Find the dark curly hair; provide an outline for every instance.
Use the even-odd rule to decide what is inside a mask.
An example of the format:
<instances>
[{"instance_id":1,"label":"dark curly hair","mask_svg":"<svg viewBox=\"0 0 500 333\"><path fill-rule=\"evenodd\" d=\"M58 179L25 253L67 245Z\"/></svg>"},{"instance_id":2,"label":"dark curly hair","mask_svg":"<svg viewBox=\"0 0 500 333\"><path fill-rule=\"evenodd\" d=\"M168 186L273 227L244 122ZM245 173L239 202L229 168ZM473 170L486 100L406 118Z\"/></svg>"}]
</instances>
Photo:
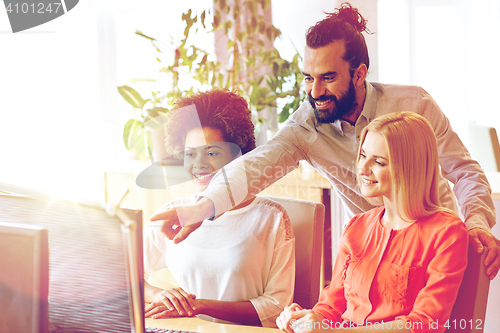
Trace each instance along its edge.
<instances>
[{"instance_id":1,"label":"dark curly hair","mask_svg":"<svg viewBox=\"0 0 500 333\"><path fill-rule=\"evenodd\" d=\"M219 130L225 141L236 144L241 150L242 155L255 148L254 126L251 120L251 112L245 99L233 92L227 90L217 89L205 92L199 92L193 95L187 96L180 98L176 101L172 110L167 114L168 120L165 126L165 148L170 155L184 150L185 139L188 132L198 127L198 123L191 118L193 113L188 111L185 107L194 105L201 125L201 127L208 127ZM239 152L233 151L233 154L240 153Z\"/></svg>"},{"instance_id":2,"label":"dark curly hair","mask_svg":"<svg viewBox=\"0 0 500 333\"><path fill-rule=\"evenodd\" d=\"M354 72L361 64L365 64L368 69L369 65L369 59L367 46L364 38L362 32L372 33L366 27L367 21L359 12L357 8L352 7L349 3L345 2L332 13L324 13L328 16L308 29L306 33L306 45L310 48L315 49L326 46L335 41L344 41L345 45L345 52L343 59L349 63L351 78Z\"/></svg>"}]
</instances>

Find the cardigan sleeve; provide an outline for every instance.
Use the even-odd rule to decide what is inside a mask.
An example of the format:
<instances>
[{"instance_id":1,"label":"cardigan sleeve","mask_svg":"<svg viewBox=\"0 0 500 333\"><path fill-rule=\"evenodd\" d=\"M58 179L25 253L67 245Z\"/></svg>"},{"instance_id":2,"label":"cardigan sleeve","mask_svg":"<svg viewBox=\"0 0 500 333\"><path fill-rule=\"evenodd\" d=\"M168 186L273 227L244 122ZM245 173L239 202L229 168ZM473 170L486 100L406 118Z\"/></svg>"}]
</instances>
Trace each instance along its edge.
<instances>
[{"instance_id":1,"label":"cardigan sleeve","mask_svg":"<svg viewBox=\"0 0 500 333\"><path fill-rule=\"evenodd\" d=\"M446 328L444 326L449 318L454 303L467 265L468 237L468 233L464 223L457 218L453 222L446 224L436 236L433 249L434 255L427 268L425 276L426 280L424 288L419 291L412 310L407 316L402 316L396 317L396 319L414 323L412 328L422 328L414 331L417 332L430 332L437 333L444 332Z\"/></svg>"},{"instance_id":2,"label":"cardigan sleeve","mask_svg":"<svg viewBox=\"0 0 500 333\"><path fill-rule=\"evenodd\" d=\"M283 209L283 214L280 221L276 238L271 265L267 282L263 294L256 298L250 299L256 310L263 327L277 327L276 323L276 319L283 310L284 307L290 305L292 301L294 292L295 272L295 241L291 224L287 213Z\"/></svg>"}]
</instances>

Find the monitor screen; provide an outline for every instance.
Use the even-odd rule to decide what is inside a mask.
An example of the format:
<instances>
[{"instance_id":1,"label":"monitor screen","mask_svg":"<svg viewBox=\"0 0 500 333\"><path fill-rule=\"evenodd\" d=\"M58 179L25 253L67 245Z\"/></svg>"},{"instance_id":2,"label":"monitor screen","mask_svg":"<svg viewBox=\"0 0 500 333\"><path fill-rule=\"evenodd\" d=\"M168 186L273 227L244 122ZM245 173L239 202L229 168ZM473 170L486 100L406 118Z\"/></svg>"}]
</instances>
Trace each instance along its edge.
<instances>
[{"instance_id":1,"label":"monitor screen","mask_svg":"<svg viewBox=\"0 0 500 333\"><path fill-rule=\"evenodd\" d=\"M108 216L104 209L96 205L84 204L41 196L15 196L2 193L2 186L0 183L0 223L22 223L46 229L48 234L49 270L48 320L50 332L134 332L130 288L127 271L127 257L124 238L121 228L121 223L118 218ZM142 234L138 232L136 248L138 261L137 268L139 276L143 277L142 258ZM142 230L142 215L140 211L128 211L127 214L138 222L138 230ZM20 260L7 268L13 274L24 263ZM143 285L139 289L142 293Z\"/></svg>"},{"instance_id":2,"label":"monitor screen","mask_svg":"<svg viewBox=\"0 0 500 333\"><path fill-rule=\"evenodd\" d=\"M44 333L48 332L47 313L48 281L48 251L47 230L36 226L13 223L0 223L0 310L0 332L21 332Z\"/></svg>"}]
</instances>

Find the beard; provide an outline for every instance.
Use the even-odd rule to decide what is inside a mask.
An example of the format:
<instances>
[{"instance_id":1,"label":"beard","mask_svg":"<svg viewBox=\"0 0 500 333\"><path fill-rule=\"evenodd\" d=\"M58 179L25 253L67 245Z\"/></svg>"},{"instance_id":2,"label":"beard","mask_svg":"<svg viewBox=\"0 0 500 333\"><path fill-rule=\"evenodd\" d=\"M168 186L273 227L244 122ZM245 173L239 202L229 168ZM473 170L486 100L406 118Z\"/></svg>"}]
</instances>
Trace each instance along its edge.
<instances>
[{"instance_id":1,"label":"beard","mask_svg":"<svg viewBox=\"0 0 500 333\"><path fill-rule=\"evenodd\" d=\"M354 110L357 105L355 88L351 80L350 82L349 88L347 92L338 98L334 95L323 95L316 99L312 97L311 93L308 94L308 98L310 103L314 110L314 113L319 123L332 123L341 118L350 112ZM329 100L333 101L333 106L329 109L322 110L318 110L315 103L316 101L323 102L331 101Z\"/></svg>"}]
</instances>

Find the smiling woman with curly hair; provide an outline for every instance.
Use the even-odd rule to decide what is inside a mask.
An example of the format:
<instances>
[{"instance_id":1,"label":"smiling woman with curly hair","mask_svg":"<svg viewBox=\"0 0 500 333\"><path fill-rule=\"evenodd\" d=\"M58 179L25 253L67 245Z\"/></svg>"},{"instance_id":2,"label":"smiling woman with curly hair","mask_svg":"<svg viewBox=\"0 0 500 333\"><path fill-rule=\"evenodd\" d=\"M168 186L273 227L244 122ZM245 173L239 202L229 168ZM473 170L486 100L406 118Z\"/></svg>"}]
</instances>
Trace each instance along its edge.
<instances>
[{"instance_id":1,"label":"smiling woman with curly hair","mask_svg":"<svg viewBox=\"0 0 500 333\"><path fill-rule=\"evenodd\" d=\"M253 197L227 212L200 226L197 233L180 244L175 244L162 233L162 221L149 222L144 231L145 277L146 281L150 273L167 267L180 285L169 289L157 288L145 283L145 299L152 303L145 308L146 317L159 318L199 315L209 320L276 327L276 318L284 307L290 304L293 296L295 264L294 259L294 238L288 215L282 206L275 202L261 197ZM228 163L255 148L254 128L246 101L235 93L224 90L213 90L181 98L169 114L169 120L166 126L166 149L171 154L184 152L184 167L198 190L203 191L218 171ZM175 206L191 204L199 199L198 194L187 198L174 200L160 208L160 213Z\"/></svg>"},{"instance_id":2,"label":"smiling woman with curly hair","mask_svg":"<svg viewBox=\"0 0 500 333\"><path fill-rule=\"evenodd\" d=\"M250 117L251 113L245 100L240 96L233 92L217 89L206 92L202 92L189 96L184 97L176 101L173 109L168 115L169 120L166 126L165 131L166 136L165 143L165 147L170 154L184 150L184 141L188 132L197 127L208 127L219 130L225 141L236 144L241 150L243 155L255 148L254 126ZM199 122L195 119L186 116L182 109L191 105L195 105Z\"/></svg>"}]
</instances>

